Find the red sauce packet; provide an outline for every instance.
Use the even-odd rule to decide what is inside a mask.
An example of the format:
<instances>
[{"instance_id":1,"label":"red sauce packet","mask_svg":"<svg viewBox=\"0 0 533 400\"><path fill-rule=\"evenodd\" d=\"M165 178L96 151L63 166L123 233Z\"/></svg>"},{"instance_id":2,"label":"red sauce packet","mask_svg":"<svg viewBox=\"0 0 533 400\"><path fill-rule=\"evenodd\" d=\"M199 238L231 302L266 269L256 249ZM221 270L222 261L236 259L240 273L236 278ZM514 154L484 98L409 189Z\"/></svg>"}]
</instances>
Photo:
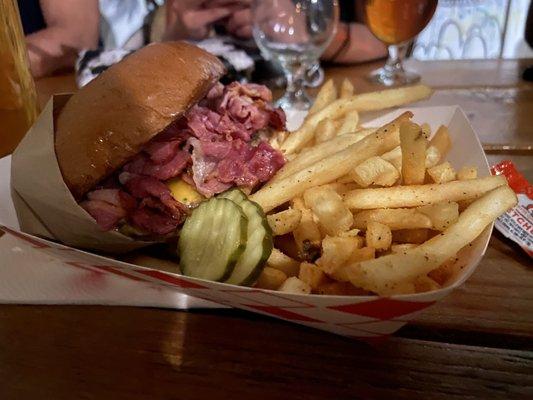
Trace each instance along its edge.
<instances>
[{"instance_id":1,"label":"red sauce packet","mask_svg":"<svg viewBox=\"0 0 533 400\"><path fill-rule=\"evenodd\" d=\"M506 237L517 243L530 257L533 257L533 187L521 173L516 168L514 164L510 161L502 161L491 168L492 175L504 175L508 181L509 185L515 192L518 198L518 203L515 207L499 217L495 223L495 227Z\"/></svg>"}]
</instances>

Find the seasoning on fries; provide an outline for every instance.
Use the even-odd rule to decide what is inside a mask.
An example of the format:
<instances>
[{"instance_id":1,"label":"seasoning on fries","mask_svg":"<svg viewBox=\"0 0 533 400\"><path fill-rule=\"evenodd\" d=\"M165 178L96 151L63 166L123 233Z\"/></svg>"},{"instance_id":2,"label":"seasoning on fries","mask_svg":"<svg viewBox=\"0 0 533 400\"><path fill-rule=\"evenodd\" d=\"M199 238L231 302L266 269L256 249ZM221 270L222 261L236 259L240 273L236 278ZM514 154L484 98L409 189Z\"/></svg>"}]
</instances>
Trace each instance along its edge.
<instances>
[{"instance_id":1,"label":"seasoning on fries","mask_svg":"<svg viewBox=\"0 0 533 400\"><path fill-rule=\"evenodd\" d=\"M409 87L390 89L377 92L366 93L338 99L330 102L333 91L329 80L319 93L317 97L318 106L312 108L308 116L300 128L296 131L291 133L281 146L281 151L288 155L299 151L309 142L313 139L315 130L321 120L326 118L337 119L343 117L350 112L357 112L374 111L402 105L425 99L432 94L432 90L428 87L424 85L417 85Z\"/></svg>"},{"instance_id":2,"label":"seasoning on fries","mask_svg":"<svg viewBox=\"0 0 533 400\"><path fill-rule=\"evenodd\" d=\"M386 295L436 290L446 283L454 274L454 256L477 237L495 218L514 204L515 199L504 178L495 176L478 178L476 167L464 166L456 170L445 158L452 145L447 127L441 125L432 136L429 124L418 125L410 121L412 113L405 113L384 126L372 129L359 127L359 113L400 104L408 99L420 99L430 94L430 90L421 86L353 96L353 86L345 80L337 93L331 81L325 84L318 96L316 105L300 129L289 134L280 147L291 159L265 186L249 197L268 213L277 208L268 218L274 234L293 235L301 263L274 249L267 265L276 264L291 278L279 289L287 292L337 295L372 294ZM289 202L292 208L284 209Z\"/></svg>"},{"instance_id":3,"label":"seasoning on fries","mask_svg":"<svg viewBox=\"0 0 533 400\"><path fill-rule=\"evenodd\" d=\"M426 275L457 254L459 250L473 241L488 226L499 216L516 204L516 195L508 186L504 185L493 190L471 204L447 230L415 248L370 260L352 264L346 268L349 279L354 285L379 294L388 294L401 284L410 282L420 276Z\"/></svg>"},{"instance_id":4,"label":"seasoning on fries","mask_svg":"<svg viewBox=\"0 0 533 400\"><path fill-rule=\"evenodd\" d=\"M281 180L275 180L261 189L249 198L257 203L267 212L301 194L308 188L329 183L347 174L356 165L370 157L382 154L396 147L399 143L399 137L396 126L402 122L412 117L412 113L407 112L381 128L374 133L340 151L329 156L316 163Z\"/></svg>"},{"instance_id":5,"label":"seasoning on fries","mask_svg":"<svg viewBox=\"0 0 533 400\"><path fill-rule=\"evenodd\" d=\"M409 186L398 186L386 188L357 189L347 193L344 196L344 200L347 206L351 209L399 208L400 207L414 207L437 203L443 201L457 201L474 199L493 189L507 184L505 178L498 176L487 177L463 181L454 181L442 184L413 185Z\"/></svg>"}]
</instances>

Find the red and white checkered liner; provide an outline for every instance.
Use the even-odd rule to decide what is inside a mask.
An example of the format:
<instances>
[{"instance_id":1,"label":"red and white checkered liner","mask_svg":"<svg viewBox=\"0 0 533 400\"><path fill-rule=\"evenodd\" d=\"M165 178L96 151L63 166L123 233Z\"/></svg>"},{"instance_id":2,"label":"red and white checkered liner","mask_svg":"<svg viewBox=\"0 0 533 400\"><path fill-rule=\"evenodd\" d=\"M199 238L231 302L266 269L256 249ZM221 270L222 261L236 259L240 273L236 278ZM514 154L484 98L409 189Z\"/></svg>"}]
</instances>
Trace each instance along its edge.
<instances>
[{"instance_id":1,"label":"red and white checkered liner","mask_svg":"<svg viewBox=\"0 0 533 400\"><path fill-rule=\"evenodd\" d=\"M443 298L456 287L463 283L472 272L485 252L492 227L482 234L459 260L464 266L462 273L453 284L440 290L421 294L394 296L386 298L374 296L327 296L290 294L201 280L133 265L72 248L33 236L7 226L2 225L0 220L0 229L39 250L52 255L64 263L65 267L118 275L132 280L148 282L166 287L188 295L225 305L250 311L343 335L369 341L385 338L395 332L424 309ZM430 108L413 109L416 122L428 122L434 130L440 124L447 125L455 145L448 159L456 166L466 164L477 165L481 175L488 175L488 166L480 144L462 111L456 107L434 107ZM371 122L371 126L389 121L405 110L398 110Z\"/></svg>"},{"instance_id":2,"label":"red and white checkered liner","mask_svg":"<svg viewBox=\"0 0 533 400\"><path fill-rule=\"evenodd\" d=\"M133 265L85 252L32 236L1 225L1 229L34 248L49 254L62 261L65 267L112 274L137 281L141 281L163 286L191 296L301 324L346 336L369 340L390 335L399 329L419 312L447 295L456 285L437 291L423 294L396 296L389 298L382 298L374 296L357 296L353 297L339 296L297 295L207 281L187 277Z\"/></svg>"}]
</instances>

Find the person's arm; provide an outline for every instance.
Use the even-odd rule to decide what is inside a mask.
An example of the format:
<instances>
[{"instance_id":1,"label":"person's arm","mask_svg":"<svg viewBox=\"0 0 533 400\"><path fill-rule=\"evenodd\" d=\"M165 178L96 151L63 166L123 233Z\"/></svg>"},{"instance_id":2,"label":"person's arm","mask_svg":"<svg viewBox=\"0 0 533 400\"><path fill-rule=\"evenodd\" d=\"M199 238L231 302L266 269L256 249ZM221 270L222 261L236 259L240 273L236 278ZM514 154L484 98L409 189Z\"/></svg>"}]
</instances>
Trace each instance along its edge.
<instances>
[{"instance_id":1,"label":"person's arm","mask_svg":"<svg viewBox=\"0 0 533 400\"><path fill-rule=\"evenodd\" d=\"M533 2L531 2L528 11L525 30L525 39L527 43L528 43L530 47L533 47Z\"/></svg>"},{"instance_id":2,"label":"person's arm","mask_svg":"<svg viewBox=\"0 0 533 400\"><path fill-rule=\"evenodd\" d=\"M358 0L355 4L340 0L340 7L345 7L352 10L353 15L349 17L350 21L339 23L336 37L332 42L324 54L323 59L332 62L344 64L365 62L387 57L387 47L373 35L364 23L365 7L365 2Z\"/></svg>"},{"instance_id":3,"label":"person's arm","mask_svg":"<svg viewBox=\"0 0 533 400\"><path fill-rule=\"evenodd\" d=\"M65 68L74 66L79 51L83 49L91 49L97 47L99 34L99 19L98 0L70 0L66 1L48 0L40 0L41 7L47 27L26 37L30 65L33 76L37 78L51 74L56 71Z\"/></svg>"},{"instance_id":4,"label":"person's arm","mask_svg":"<svg viewBox=\"0 0 533 400\"><path fill-rule=\"evenodd\" d=\"M376 38L372 34L364 24L358 23L339 23L337 34L328 48L324 53L322 58L327 61L344 64L365 62L385 57L387 54L386 46Z\"/></svg>"}]
</instances>

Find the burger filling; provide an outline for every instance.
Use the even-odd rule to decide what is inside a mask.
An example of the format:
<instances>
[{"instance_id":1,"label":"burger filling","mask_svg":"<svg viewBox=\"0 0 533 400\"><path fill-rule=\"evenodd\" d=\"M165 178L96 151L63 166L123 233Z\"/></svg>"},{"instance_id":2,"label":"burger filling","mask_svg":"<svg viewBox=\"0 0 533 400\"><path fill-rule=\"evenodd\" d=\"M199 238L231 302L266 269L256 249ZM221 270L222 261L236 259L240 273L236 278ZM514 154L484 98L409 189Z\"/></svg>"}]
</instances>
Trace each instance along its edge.
<instances>
[{"instance_id":1,"label":"burger filling","mask_svg":"<svg viewBox=\"0 0 533 400\"><path fill-rule=\"evenodd\" d=\"M200 103L191 108L185 116L168 127L145 146L143 150L114 175L88 194L81 205L96 221L102 230L109 231L126 223L147 235L166 235L174 232L187 216L188 206L179 201L173 195L168 183L179 179L189 184L192 190L205 197L209 197L235 186L251 189L268 180L284 165L283 155L260 137L268 129L285 129L285 112L271 106L272 94L266 86L252 84L242 84L235 82L225 86L219 83L214 86Z\"/></svg>"}]
</instances>

